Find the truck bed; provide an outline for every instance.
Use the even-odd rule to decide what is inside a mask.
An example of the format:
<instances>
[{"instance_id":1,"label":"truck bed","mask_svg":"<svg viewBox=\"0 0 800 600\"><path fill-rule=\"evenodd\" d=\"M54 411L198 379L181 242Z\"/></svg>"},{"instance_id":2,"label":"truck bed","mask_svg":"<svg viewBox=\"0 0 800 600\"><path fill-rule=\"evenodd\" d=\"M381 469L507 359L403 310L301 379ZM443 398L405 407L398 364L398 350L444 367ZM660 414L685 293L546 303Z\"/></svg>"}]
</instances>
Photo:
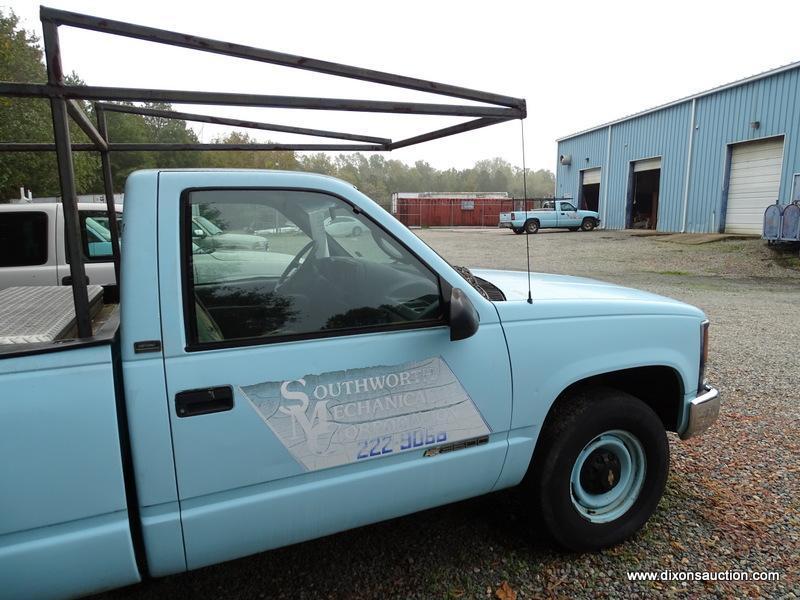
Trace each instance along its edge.
<instances>
[{"instance_id":1,"label":"truck bed","mask_svg":"<svg viewBox=\"0 0 800 600\"><path fill-rule=\"evenodd\" d=\"M26 286L6 288L0 291L0 345L14 345L52 342L69 338L75 336L76 322L71 288L62 286ZM94 320L109 311L103 311L103 287L91 284L88 288L91 315Z\"/></svg>"},{"instance_id":2,"label":"truck bed","mask_svg":"<svg viewBox=\"0 0 800 600\"><path fill-rule=\"evenodd\" d=\"M0 457L0 555L0 598L70 598L139 581L140 577L133 546L124 469L127 444L120 441L127 431L118 366L118 309L102 305L100 290L89 289L93 307L105 321L102 326L95 326L93 338L30 342L32 330L39 339L72 335L71 288L60 288L54 296L53 289L39 287L36 292L4 290L0 302L4 320L3 333L11 332L10 323L26 334L14 336L16 343L0 345ZM38 317L26 322L8 316L21 309Z\"/></svg>"}]
</instances>

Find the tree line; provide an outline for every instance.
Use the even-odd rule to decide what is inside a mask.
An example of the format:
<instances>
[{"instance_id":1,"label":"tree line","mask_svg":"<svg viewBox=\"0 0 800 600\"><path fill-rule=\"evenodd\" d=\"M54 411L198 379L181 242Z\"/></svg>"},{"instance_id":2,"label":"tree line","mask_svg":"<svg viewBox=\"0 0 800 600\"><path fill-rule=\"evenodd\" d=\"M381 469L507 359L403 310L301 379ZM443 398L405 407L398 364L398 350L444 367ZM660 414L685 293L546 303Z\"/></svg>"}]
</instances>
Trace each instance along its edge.
<instances>
[{"instance_id":1,"label":"tree line","mask_svg":"<svg viewBox=\"0 0 800 600\"><path fill-rule=\"evenodd\" d=\"M388 206L393 192L506 192L515 197L523 196L522 169L501 158L479 160L473 167L462 169L437 169L421 159L412 165L377 154L348 153L344 154L247 151L208 151L198 152L176 151L113 152L111 160L115 191L121 192L126 178L134 170L150 168L236 168L279 169L316 172L340 178L349 182L384 206ZM45 82L46 73L41 46L36 36L20 27L18 17L13 13L0 11L0 81ZM55 153L4 153L0 154L0 203L19 196L19 187L30 189L36 197L60 195ZM198 136L184 121L116 112L106 112L109 138L113 142L146 143L198 143ZM49 103L46 99L0 98L0 141L17 142L52 142L53 136ZM74 152L73 159L78 194L101 194L103 189L99 155L93 152ZM548 170L528 171L527 186L529 197L552 196L555 188L554 174ZM233 131L212 141L218 143L247 143L258 141L245 132ZM70 129L73 143L85 143L89 141L83 132L71 122ZM145 103L145 107L170 110L169 103ZM83 84L78 74L72 73L66 78L70 84ZM92 105L84 102L84 111L94 120Z\"/></svg>"}]
</instances>

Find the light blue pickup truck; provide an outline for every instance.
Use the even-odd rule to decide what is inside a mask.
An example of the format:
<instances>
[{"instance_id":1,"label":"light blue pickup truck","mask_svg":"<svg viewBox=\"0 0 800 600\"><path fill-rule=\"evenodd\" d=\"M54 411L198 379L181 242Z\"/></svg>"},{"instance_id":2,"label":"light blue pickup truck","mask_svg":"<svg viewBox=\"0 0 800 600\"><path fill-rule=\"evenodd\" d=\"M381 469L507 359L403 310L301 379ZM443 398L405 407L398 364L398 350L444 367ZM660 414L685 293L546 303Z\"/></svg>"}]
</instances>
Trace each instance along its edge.
<instances>
[{"instance_id":1,"label":"light blue pickup truck","mask_svg":"<svg viewBox=\"0 0 800 600\"><path fill-rule=\"evenodd\" d=\"M500 213L498 227L503 228L510 228L516 235L524 232L528 234L535 234L542 228L565 228L571 231L591 231L600 224L599 214L594 211L576 209L571 201L554 199L542 202L540 206L532 210L515 211L510 213Z\"/></svg>"},{"instance_id":2,"label":"light blue pickup truck","mask_svg":"<svg viewBox=\"0 0 800 600\"><path fill-rule=\"evenodd\" d=\"M209 565L521 484L530 515L539 518L556 543L573 551L591 551L621 542L643 526L661 499L669 469L668 431L687 439L706 429L718 416L719 396L704 380L708 322L701 310L661 296L581 278L533 274L531 302L525 273L454 268L374 202L343 181L313 174L263 171L150 171L132 173L127 182L120 305L88 339L0 347L0 598L72 597ZM192 216L200 214L231 233L268 221L269 251L215 254L193 242ZM359 222L362 235L338 235L325 227L344 215Z\"/></svg>"}]
</instances>

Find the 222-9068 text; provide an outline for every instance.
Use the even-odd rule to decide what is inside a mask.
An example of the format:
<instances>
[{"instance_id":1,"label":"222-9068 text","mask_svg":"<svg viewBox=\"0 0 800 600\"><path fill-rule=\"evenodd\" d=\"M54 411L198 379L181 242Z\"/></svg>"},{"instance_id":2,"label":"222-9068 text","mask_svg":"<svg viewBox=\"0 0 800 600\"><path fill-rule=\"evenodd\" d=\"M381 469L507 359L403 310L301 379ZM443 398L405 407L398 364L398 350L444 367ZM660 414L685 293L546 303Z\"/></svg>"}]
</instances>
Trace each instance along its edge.
<instances>
[{"instance_id":1,"label":"222-9068 text","mask_svg":"<svg viewBox=\"0 0 800 600\"><path fill-rule=\"evenodd\" d=\"M447 433L443 431L434 433L424 429L417 430L395 434L385 435L360 441L357 459L364 459L388 454L398 451L404 451L413 448L418 448L447 441Z\"/></svg>"}]
</instances>

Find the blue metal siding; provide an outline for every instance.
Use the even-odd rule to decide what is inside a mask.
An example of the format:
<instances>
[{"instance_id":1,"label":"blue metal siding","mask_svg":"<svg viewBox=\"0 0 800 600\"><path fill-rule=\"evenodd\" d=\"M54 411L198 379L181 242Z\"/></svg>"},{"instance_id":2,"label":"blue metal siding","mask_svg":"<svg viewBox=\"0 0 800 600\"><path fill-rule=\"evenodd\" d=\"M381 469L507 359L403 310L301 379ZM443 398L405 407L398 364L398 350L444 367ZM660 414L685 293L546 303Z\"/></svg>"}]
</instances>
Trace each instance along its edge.
<instances>
[{"instance_id":1,"label":"blue metal siding","mask_svg":"<svg viewBox=\"0 0 800 600\"><path fill-rule=\"evenodd\" d=\"M663 231L674 231L680 229L691 104L687 102L683 104L618 124L612 128L610 183L606 210L606 227L618 229L625 227L625 212L630 176L631 162L657 156L661 156L661 171L657 228Z\"/></svg>"},{"instance_id":2,"label":"blue metal siding","mask_svg":"<svg viewBox=\"0 0 800 600\"><path fill-rule=\"evenodd\" d=\"M605 157L607 141L607 128L563 141L559 146L559 156L557 156L556 183L556 197L569 197L577 200L580 186L580 170L601 167L601 185L600 196L602 200L605 183ZM572 165L561 165L559 158L562 155L572 155Z\"/></svg>"},{"instance_id":3,"label":"blue metal siding","mask_svg":"<svg viewBox=\"0 0 800 600\"><path fill-rule=\"evenodd\" d=\"M730 144L784 135L784 151L780 198L784 204L790 201L793 173L800 172L800 67L696 98L695 126L689 180L686 231L699 232L720 231L724 225L723 207L727 180L726 170ZM664 231L681 231L683 227L683 209L692 98L678 104L612 124L609 168L602 171L600 208L606 228L624 228L631 161L662 156L659 202L658 229ZM570 195L577 198L581 169L604 165L609 126L560 141L557 153L574 155L571 168L557 164L557 195ZM757 130L749 125L754 121L761 122Z\"/></svg>"},{"instance_id":4,"label":"blue metal siding","mask_svg":"<svg viewBox=\"0 0 800 600\"><path fill-rule=\"evenodd\" d=\"M720 231L724 225L723 201L727 184L726 168L730 144L757 140L780 135L784 135L784 151L779 199L783 204L790 201L792 174L800 170L800 98L800 70L794 70L697 99L697 112L687 219L687 231ZM754 121L760 121L759 129L754 129L749 125Z\"/></svg>"}]
</instances>

